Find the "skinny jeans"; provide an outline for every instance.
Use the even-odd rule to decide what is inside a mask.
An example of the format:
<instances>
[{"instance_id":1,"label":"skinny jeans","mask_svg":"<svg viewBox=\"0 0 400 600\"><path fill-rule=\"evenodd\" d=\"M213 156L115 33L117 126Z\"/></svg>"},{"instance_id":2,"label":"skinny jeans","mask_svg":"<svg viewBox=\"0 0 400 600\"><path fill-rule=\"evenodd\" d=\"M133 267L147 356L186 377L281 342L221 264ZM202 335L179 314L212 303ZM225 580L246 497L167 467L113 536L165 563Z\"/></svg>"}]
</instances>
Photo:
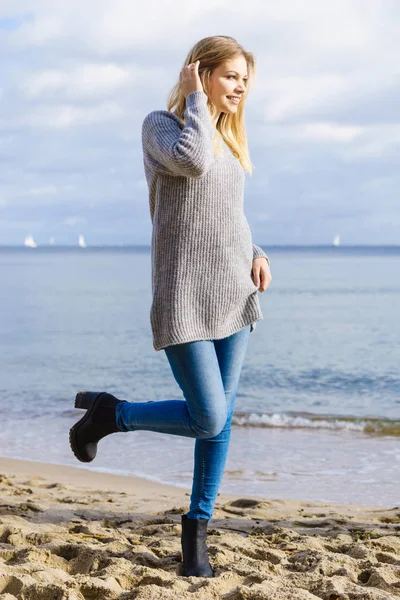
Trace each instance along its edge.
<instances>
[{"instance_id":1,"label":"skinny jeans","mask_svg":"<svg viewBox=\"0 0 400 600\"><path fill-rule=\"evenodd\" d=\"M120 431L131 431L144 430L195 438L194 451L194 467L189 511L186 515L192 519L211 519L227 458L231 432L231 424L238 385L252 326L247 327L225 338L212 340L201 340L168 346L164 349L175 379L183 392L184 400L172 399L142 402L122 402L116 406L116 421Z\"/></svg>"}]
</instances>

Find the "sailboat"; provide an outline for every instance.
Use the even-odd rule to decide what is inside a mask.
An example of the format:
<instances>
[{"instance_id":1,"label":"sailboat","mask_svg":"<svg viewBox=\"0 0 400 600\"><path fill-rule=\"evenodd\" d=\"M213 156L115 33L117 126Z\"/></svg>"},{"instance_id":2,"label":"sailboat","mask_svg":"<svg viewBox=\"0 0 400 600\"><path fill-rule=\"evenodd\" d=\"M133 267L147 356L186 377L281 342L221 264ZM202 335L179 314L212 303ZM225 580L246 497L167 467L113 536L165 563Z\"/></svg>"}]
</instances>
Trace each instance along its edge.
<instances>
[{"instance_id":1,"label":"sailboat","mask_svg":"<svg viewBox=\"0 0 400 600\"><path fill-rule=\"evenodd\" d=\"M56 238L52 237L49 239L49 243L50 245L54 245L55 241L55 239Z\"/></svg>"},{"instance_id":2,"label":"sailboat","mask_svg":"<svg viewBox=\"0 0 400 600\"><path fill-rule=\"evenodd\" d=\"M33 235L29 235L25 237L24 245L28 247L36 248L37 247L37 243L34 240L32 236Z\"/></svg>"},{"instance_id":3,"label":"sailboat","mask_svg":"<svg viewBox=\"0 0 400 600\"><path fill-rule=\"evenodd\" d=\"M81 235L79 235L79 241L78 243L81 248L86 248L87 246L87 245L84 239L84 237L81 233Z\"/></svg>"},{"instance_id":4,"label":"sailboat","mask_svg":"<svg viewBox=\"0 0 400 600\"><path fill-rule=\"evenodd\" d=\"M332 246L336 246L336 247L340 245L340 235L336 235L333 240L332 244L334 245Z\"/></svg>"}]
</instances>

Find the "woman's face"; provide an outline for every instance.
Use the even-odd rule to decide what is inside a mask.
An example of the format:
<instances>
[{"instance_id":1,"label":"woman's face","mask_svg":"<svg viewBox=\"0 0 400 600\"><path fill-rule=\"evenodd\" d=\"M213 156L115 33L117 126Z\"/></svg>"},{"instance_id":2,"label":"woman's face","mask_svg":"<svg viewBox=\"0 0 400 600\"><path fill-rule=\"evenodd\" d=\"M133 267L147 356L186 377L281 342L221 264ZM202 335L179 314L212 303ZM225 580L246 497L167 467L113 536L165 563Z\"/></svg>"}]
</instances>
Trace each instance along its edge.
<instances>
[{"instance_id":1,"label":"woman's face","mask_svg":"<svg viewBox=\"0 0 400 600\"><path fill-rule=\"evenodd\" d=\"M214 105L219 114L221 112L232 114L236 113L238 105L244 101L246 90L248 74L247 69L247 64L244 56L240 55L223 63L216 68L213 72L210 79L210 89L208 95L209 99ZM237 98L230 99L232 96Z\"/></svg>"}]
</instances>

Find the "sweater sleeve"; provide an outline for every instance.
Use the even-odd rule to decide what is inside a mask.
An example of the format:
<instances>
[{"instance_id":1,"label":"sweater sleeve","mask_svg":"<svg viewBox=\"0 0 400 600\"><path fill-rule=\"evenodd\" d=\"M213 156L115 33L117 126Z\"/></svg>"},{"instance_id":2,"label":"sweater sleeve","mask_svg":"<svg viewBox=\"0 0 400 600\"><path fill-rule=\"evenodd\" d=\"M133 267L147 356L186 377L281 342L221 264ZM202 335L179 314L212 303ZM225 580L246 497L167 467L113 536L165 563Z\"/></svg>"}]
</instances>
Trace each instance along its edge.
<instances>
[{"instance_id":1,"label":"sweater sleeve","mask_svg":"<svg viewBox=\"0 0 400 600\"><path fill-rule=\"evenodd\" d=\"M215 130L207 104L207 94L203 91L196 91L189 94L186 98L186 108L184 113L185 123L182 130L182 122L171 112L164 110L153 111L146 116L142 125L142 140L144 155L148 155L155 167L170 175L200 178L210 169L214 160L213 139Z\"/></svg>"},{"instance_id":2,"label":"sweater sleeve","mask_svg":"<svg viewBox=\"0 0 400 600\"><path fill-rule=\"evenodd\" d=\"M270 261L267 255L262 249L262 248L254 244L253 245L253 260L258 257L263 257L267 259L268 265L270 265Z\"/></svg>"}]
</instances>

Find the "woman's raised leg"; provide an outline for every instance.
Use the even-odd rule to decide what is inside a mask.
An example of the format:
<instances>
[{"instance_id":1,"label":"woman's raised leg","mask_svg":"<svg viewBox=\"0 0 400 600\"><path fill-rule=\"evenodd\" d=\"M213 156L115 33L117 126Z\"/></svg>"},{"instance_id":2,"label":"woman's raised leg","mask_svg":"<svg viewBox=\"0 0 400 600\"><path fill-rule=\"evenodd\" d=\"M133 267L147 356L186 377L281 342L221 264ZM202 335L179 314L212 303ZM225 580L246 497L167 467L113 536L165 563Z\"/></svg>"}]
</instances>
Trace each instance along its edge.
<instances>
[{"instance_id":1,"label":"woman's raised leg","mask_svg":"<svg viewBox=\"0 0 400 600\"><path fill-rule=\"evenodd\" d=\"M91 462L97 454L97 444L104 437L114 432L144 430L196 438L207 438L216 436L224 426L227 416L227 405L218 362L213 341L208 339L169 346L165 349L175 378L182 390L185 400L168 400L141 402L129 402L119 400L111 394L94 392L81 392L77 395L76 406L87 408L87 412L70 430L70 446L76 457L83 462Z\"/></svg>"},{"instance_id":2,"label":"woman's raised leg","mask_svg":"<svg viewBox=\"0 0 400 600\"><path fill-rule=\"evenodd\" d=\"M213 437L221 431L227 419L227 406L225 390L222 382L219 363L213 340L201 340L169 346L165 348L166 354L175 378L183 393L185 400L167 400L143 402L122 402L116 406L116 422L121 431L147 430L195 438L206 438Z\"/></svg>"}]
</instances>

